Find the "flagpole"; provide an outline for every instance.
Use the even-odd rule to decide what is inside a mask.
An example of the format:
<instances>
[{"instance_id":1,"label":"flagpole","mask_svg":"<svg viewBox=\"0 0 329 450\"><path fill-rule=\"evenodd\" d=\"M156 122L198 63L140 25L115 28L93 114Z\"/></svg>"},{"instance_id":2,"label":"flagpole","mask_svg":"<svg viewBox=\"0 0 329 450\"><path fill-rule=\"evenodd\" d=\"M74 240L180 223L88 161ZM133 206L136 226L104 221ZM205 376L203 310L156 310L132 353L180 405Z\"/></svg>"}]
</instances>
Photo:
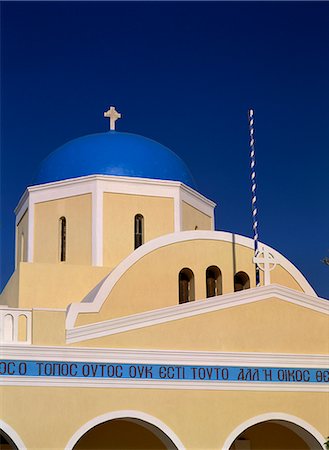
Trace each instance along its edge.
<instances>
[{"instance_id":1,"label":"flagpole","mask_svg":"<svg viewBox=\"0 0 329 450\"><path fill-rule=\"evenodd\" d=\"M252 204L253 235L254 245L254 255L256 259L258 252L258 225L257 214L258 212L257 207L256 184L256 174L255 167L256 163L255 154L254 124L254 112L251 108L248 112L250 143L249 141L250 149L250 158L251 180ZM256 287L260 286L260 278L259 267L255 261L255 265Z\"/></svg>"}]
</instances>

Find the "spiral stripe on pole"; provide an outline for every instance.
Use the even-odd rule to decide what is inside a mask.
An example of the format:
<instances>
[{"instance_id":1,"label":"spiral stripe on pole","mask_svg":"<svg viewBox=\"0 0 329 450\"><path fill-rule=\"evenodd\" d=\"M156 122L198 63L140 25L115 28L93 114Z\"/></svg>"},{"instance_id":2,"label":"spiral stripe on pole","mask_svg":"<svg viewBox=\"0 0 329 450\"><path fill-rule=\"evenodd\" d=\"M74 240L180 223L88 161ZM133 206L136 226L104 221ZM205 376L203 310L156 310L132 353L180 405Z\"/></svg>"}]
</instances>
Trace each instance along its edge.
<instances>
[{"instance_id":1,"label":"spiral stripe on pole","mask_svg":"<svg viewBox=\"0 0 329 450\"><path fill-rule=\"evenodd\" d=\"M256 184L256 176L255 167L256 163L255 156L255 150L254 127L254 112L251 108L248 112L249 125L250 143L250 155L251 163L250 161L251 175L252 209L253 230L254 250L255 258L258 253L258 234L257 207ZM256 262L255 264L256 280L256 286L260 286L260 277L259 268Z\"/></svg>"}]
</instances>

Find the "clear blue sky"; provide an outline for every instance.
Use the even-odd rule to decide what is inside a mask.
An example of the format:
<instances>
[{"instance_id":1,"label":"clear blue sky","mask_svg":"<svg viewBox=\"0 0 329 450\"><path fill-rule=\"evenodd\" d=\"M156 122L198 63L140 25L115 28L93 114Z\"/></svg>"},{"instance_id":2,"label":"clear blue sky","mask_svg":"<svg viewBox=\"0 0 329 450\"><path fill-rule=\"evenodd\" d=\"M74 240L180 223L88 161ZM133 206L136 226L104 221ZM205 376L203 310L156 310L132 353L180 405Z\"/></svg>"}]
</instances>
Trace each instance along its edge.
<instances>
[{"instance_id":1,"label":"clear blue sky","mask_svg":"<svg viewBox=\"0 0 329 450\"><path fill-rule=\"evenodd\" d=\"M252 237L251 217L247 109L253 106L256 117L256 148L259 208L259 232L261 240L281 252L301 270L319 295L329 298L329 268L320 262L329 252L329 2L324 2L117 2L1 2L1 287L6 282L14 267L14 209L25 189L32 182L41 160L66 141L87 134L107 130L108 124L102 113L113 103L124 116L117 124L117 130L139 133L167 145L186 161L198 184L199 191L217 203L216 228Z\"/></svg>"}]
</instances>

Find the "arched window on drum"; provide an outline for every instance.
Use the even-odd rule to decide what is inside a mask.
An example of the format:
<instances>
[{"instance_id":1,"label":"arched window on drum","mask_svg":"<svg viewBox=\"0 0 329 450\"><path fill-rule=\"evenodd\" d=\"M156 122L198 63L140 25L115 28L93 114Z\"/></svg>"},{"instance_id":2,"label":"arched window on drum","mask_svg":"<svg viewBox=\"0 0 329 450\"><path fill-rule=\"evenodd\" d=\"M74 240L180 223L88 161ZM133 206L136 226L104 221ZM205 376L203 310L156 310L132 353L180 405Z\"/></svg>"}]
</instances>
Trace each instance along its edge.
<instances>
[{"instance_id":1,"label":"arched window on drum","mask_svg":"<svg viewBox=\"0 0 329 450\"><path fill-rule=\"evenodd\" d=\"M64 262L66 261L66 257L67 231L67 224L66 219L63 215L59 220L59 256L60 262Z\"/></svg>"},{"instance_id":2,"label":"arched window on drum","mask_svg":"<svg viewBox=\"0 0 329 450\"><path fill-rule=\"evenodd\" d=\"M136 214L134 220L134 249L136 249L141 246L144 242L144 219L143 215L139 214Z\"/></svg>"},{"instance_id":3,"label":"arched window on drum","mask_svg":"<svg viewBox=\"0 0 329 450\"><path fill-rule=\"evenodd\" d=\"M179 304L190 302L195 300L194 279L194 275L191 269L187 268L183 268L180 272L179 275Z\"/></svg>"},{"instance_id":4,"label":"arched window on drum","mask_svg":"<svg viewBox=\"0 0 329 450\"><path fill-rule=\"evenodd\" d=\"M211 266L207 268L206 273L206 288L207 298L215 296L223 294L222 293L222 275L220 269L216 266Z\"/></svg>"},{"instance_id":5,"label":"arched window on drum","mask_svg":"<svg viewBox=\"0 0 329 450\"><path fill-rule=\"evenodd\" d=\"M241 271L234 275L234 290L235 292L247 289L251 288L250 287L250 279L249 277L245 272Z\"/></svg>"}]
</instances>

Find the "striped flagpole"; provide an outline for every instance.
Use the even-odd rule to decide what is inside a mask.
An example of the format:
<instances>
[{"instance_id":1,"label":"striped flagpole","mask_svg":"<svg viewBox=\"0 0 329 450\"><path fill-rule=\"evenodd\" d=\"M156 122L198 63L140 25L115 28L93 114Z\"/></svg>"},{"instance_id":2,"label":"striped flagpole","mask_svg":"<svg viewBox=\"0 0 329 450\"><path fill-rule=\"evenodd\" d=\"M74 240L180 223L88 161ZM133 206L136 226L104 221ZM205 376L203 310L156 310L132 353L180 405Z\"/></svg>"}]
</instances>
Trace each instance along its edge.
<instances>
[{"instance_id":1,"label":"striped flagpole","mask_svg":"<svg viewBox=\"0 0 329 450\"><path fill-rule=\"evenodd\" d=\"M252 209L253 229L254 251L254 256L257 257L258 251L258 233L257 226L258 228L257 216L257 212L256 181L256 177L255 166L256 162L255 157L255 150L254 127L254 112L251 108L248 112L249 125L250 141L250 157L251 161L250 165L251 171L251 179L252 201ZM260 286L260 278L259 267L255 261L256 286Z\"/></svg>"}]
</instances>

